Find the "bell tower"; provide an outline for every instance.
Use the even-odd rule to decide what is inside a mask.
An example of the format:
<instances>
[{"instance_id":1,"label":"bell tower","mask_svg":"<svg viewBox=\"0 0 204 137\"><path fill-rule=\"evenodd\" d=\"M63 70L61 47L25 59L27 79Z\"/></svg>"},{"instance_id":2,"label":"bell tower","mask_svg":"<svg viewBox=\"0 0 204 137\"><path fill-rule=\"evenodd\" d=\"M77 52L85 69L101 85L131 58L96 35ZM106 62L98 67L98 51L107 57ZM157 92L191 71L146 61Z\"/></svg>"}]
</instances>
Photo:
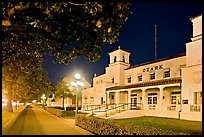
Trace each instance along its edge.
<instances>
[{"instance_id":1,"label":"bell tower","mask_svg":"<svg viewBox=\"0 0 204 137\"><path fill-rule=\"evenodd\" d=\"M120 46L118 46L118 49L112 52L110 52L109 51L110 61L109 67L110 65L111 64L112 64L120 62L129 63L129 59L130 53L121 49L120 50Z\"/></svg>"},{"instance_id":2,"label":"bell tower","mask_svg":"<svg viewBox=\"0 0 204 137\"><path fill-rule=\"evenodd\" d=\"M111 81L109 82L113 82L119 85L121 85L125 84L125 69L130 67L129 60L130 52L128 52L124 50L121 49L119 45L118 48L118 49L114 51L108 53L110 58L110 62L108 67L106 67L106 74L109 74L107 75L109 80ZM114 78L114 82L113 80Z\"/></svg>"}]
</instances>

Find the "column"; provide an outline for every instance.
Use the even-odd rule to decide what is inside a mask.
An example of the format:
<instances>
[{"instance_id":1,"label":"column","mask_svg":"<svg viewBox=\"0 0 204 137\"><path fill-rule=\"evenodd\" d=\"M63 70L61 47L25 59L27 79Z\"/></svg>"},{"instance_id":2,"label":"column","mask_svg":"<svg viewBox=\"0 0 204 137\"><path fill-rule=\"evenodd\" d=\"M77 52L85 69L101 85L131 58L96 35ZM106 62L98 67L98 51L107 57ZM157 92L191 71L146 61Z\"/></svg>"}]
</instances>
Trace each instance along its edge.
<instances>
[{"instance_id":1,"label":"column","mask_svg":"<svg viewBox=\"0 0 204 137\"><path fill-rule=\"evenodd\" d=\"M109 92L106 91L106 103L109 104Z\"/></svg>"},{"instance_id":2,"label":"column","mask_svg":"<svg viewBox=\"0 0 204 137\"><path fill-rule=\"evenodd\" d=\"M162 110L163 106L163 91L164 87L160 87L159 90L160 88L160 106L159 104L160 107L161 112L163 109Z\"/></svg>"},{"instance_id":3,"label":"column","mask_svg":"<svg viewBox=\"0 0 204 137\"><path fill-rule=\"evenodd\" d=\"M131 103L131 90L128 90L128 103Z\"/></svg>"},{"instance_id":4,"label":"column","mask_svg":"<svg viewBox=\"0 0 204 137\"><path fill-rule=\"evenodd\" d=\"M115 100L116 98L115 103L118 104L119 102L119 91L116 91L115 94Z\"/></svg>"},{"instance_id":5,"label":"column","mask_svg":"<svg viewBox=\"0 0 204 137\"><path fill-rule=\"evenodd\" d=\"M145 93L146 89L144 87L142 90L142 98L143 110L145 110L146 100L146 94Z\"/></svg>"},{"instance_id":6,"label":"column","mask_svg":"<svg viewBox=\"0 0 204 137\"><path fill-rule=\"evenodd\" d=\"M130 102L131 104L131 90L128 90L128 101L129 105L128 103L128 109L132 108L131 107Z\"/></svg>"}]
</instances>

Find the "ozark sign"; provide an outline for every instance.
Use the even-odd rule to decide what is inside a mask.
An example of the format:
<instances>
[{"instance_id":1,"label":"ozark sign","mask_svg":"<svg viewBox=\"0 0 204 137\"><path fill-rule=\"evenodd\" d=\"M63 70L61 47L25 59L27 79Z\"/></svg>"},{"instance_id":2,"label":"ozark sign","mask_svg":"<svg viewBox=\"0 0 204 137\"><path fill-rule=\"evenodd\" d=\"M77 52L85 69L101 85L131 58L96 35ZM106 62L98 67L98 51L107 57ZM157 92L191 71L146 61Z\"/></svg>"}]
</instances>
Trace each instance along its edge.
<instances>
[{"instance_id":1,"label":"ozark sign","mask_svg":"<svg viewBox=\"0 0 204 137\"><path fill-rule=\"evenodd\" d=\"M154 70L163 69L162 65L156 65L158 66L144 68L143 71L144 72L148 72Z\"/></svg>"}]
</instances>

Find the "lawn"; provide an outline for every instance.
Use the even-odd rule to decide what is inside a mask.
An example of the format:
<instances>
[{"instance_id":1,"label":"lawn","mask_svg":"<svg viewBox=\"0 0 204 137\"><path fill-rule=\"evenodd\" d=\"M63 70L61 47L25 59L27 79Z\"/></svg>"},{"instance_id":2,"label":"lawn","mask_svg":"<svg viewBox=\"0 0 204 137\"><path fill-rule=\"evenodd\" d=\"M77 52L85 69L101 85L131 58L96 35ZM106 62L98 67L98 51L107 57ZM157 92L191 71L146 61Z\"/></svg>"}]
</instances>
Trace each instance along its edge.
<instances>
[{"instance_id":1,"label":"lawn","mask_svg":"<svg viewBox=\"0 0 204 137\"><path fill-rule=\"evenodd\" d=\"M16 115L23 110L26 106L22 106L16 109L13 109L13 112L2 111L2 127L3 127L10 121L15 118Z\"/></svg>"},{"instance_id":2,"label":"lawn","mask_svg":"<svg viewBox=\"0 0 204 137\"><path fill-rule=\"evenodd\" d=\"M140 125L150 127L160 128L160 129L173 131L175 132L179 132L188 133L192 135L202 135L202 122L195 121L181 120L170 118L155 117L149 116L146 116L142 117L134 118L120 119L114 120L112 121L117 121L122 123L136 125Z\"/></svg>"}]
</instances>

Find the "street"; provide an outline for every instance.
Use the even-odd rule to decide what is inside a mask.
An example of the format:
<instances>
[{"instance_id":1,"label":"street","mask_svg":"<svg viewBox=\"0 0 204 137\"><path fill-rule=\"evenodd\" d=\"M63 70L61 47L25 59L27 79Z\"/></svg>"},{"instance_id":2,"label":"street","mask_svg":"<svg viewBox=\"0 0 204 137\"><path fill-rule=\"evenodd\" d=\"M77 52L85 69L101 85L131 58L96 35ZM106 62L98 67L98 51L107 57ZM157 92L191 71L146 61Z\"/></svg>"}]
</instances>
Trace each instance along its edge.
<instances>
[{"instance_id":1,"label":"street","mask_svg":"<svg viewBox=\"0 0 204 137\"><path fill-rule=\"evenodd\" d=\"M37 106L31 106L33 107L26 108L22 114L16 121L7 133L7 135L93 135L92 133L85 130L77 126L75 126L74 119L68 119L60 118L49 113L41 108L35 107Z\"/></svg>"}]
</instances>

